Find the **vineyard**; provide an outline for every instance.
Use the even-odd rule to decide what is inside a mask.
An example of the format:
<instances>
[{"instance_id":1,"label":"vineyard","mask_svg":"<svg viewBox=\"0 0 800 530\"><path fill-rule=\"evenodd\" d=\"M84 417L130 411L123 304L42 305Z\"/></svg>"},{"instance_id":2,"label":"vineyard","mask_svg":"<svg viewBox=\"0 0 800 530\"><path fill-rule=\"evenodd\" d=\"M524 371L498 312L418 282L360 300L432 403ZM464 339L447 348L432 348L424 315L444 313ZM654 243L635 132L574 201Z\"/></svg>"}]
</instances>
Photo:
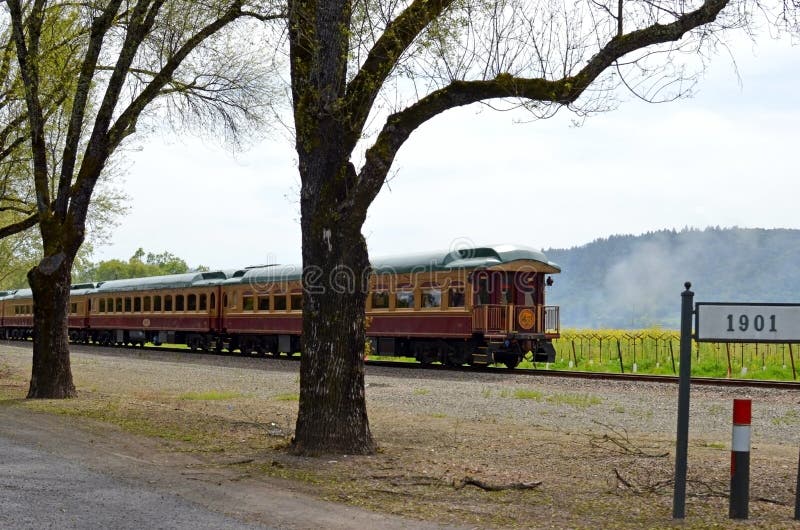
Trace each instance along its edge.
<instances>
[{"instance_id":1,"label":"vineyard","mask_svg":"<svg viewBox=\"0 0 800 530\"><path fill-rule=\"evenodd\" d=\"M555 362L547 365L527 361L520 367L626 373L639 373L673 375L678 373L680 341L678 331L654 328L642 330L563 330L560 339L553 341L557 354ZM788 380L796 380L800 361L800 344L720 344L692 342L692 375L706 377Z\"/></svg>"}]
</instances>

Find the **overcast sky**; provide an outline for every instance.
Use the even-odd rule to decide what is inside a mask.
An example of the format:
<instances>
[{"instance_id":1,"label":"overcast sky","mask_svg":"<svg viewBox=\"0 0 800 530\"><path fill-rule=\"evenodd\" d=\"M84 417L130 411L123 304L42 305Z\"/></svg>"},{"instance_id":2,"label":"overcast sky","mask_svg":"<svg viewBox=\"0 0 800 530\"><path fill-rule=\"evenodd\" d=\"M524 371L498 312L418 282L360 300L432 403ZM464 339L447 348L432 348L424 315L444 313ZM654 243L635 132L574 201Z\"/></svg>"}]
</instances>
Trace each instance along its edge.
<instances>
[{"instance_id":1,"label":"overcast sky","mask_svg":"<svg viewBox=\"0 0 800 530\"><path fill-rule=\"evenodd\" d=\"M579 128L572 125L573 115L566 111L549 120L517 124L526 114L491 111L478 105L446 112L418 129L402 149L393 167L396 173L372 206L364 231L372 256L451 247L454 241L511 242L542 248L576 246L611 235L669 228L719 226L800 228L798 152L800 141L800 47L765 39L755 48L747 44L734 50L741 84L728 56L717 56L692 99L657 105L628 100L615 111L589 118ZM285 137L276 137L235 155L218 146L192 138L153 138L139 143L141 151L130 153L124 188L132 199L132 210L114 233L112 244L96 251L94 259L127 258L140 246L151 252L171 251L193 265L228 268L260 263L300 263L299 184L293 147Z\"/></svg>"}]
</instances>

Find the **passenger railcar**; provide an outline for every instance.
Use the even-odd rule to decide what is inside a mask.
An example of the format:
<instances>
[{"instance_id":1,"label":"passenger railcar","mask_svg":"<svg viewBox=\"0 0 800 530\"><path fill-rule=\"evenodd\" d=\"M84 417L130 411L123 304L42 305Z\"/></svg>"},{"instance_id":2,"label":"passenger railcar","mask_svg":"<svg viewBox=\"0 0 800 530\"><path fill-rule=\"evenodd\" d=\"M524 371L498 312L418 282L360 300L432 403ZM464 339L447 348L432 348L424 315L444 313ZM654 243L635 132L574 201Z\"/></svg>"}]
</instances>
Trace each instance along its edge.
<instances>
[{"instance_id":1,"label":"passenger railcar","mask_svg":"<svg viewBox=\"0 0 800 530\"><path fill-rule=\"evenodd\" d=\"M143 345L148 342L158 345L165 343L185 343L196 349L207 349L211 347L211 342L198 342L199 337L207 338L219 336L220 332L218 314L219 284L228 277L224 271L200 272L144 278L106 281L99 284L89 295L88 335L92 341L101 344L120 344Z\"/></svg>"},{"instance_id":2,"label":"passenger railcar","mask_svg":"<svg viewBox=\"0 0 800 530\"><path fill-rule=\"evenodd\" d=\"M0 291L0 339L6 339L6 328L4 324L6 305L6 300L10 298L14 291Z\"/></svg>"},{"instance_id":3,"label":"passenger railcar","mask_svg":"<svg viewBox=\"0 0 800 530\"><path fill-rule=\"evenodd\" d=\"M375 354L411 356L423 363L441 362L449 365L501 363L515 367L530 350L537 360L552 361L555 355L551 340L559 336L559 307L545 305L545 289L560 268L536 249L512 245L498 245L377 259L372 262L366 311L367 335ZM231 273L220 271L114 281L73 287L71 300L70 335L75 340L106 344L183 343L196 350L239 350L242 354L291 353L301 351L302 305L303 299L301 266L274 266L246 268ZM23 300L26 293L10 295L15 314L10 326L3 320L5 332L26 328L29 306ZM336 280L338 288L352 288L362 280L344 272Z\"/></svg>"},{"instance_id":4,"label":"passenger railcar","mask_svg":"<svg viewBox=\"0 0 800 530\"><path fill-rule=\"evenodd\" d=\"M5 337L11 339L28 339L31 335L33 324L33 304L32 291L29 289L22 289L13 292L4 299L3 306L4 315L3 318L3 325L5 332Z\"/></svg>"}]
</instances>

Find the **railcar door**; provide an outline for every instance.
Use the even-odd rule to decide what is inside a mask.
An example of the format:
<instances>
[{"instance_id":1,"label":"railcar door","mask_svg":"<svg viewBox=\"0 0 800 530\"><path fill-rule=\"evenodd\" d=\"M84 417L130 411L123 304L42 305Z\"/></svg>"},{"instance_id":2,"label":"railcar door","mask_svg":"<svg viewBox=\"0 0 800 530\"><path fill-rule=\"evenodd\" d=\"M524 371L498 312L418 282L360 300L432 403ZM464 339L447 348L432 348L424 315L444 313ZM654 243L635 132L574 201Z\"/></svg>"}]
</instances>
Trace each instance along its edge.
<instances>
[{"instance_id":1,"label":"railcar door","mask_svg":"<svg viewBox=\"0 0 800 530\"><path fill-rule=\"evenodd\" d=\"M222 311L220 310L221 300L221 287L219 286L214 287L209 295L209 302L208 325L209 329L215 332L222 330Z\"/></svg>"}]
</instances>

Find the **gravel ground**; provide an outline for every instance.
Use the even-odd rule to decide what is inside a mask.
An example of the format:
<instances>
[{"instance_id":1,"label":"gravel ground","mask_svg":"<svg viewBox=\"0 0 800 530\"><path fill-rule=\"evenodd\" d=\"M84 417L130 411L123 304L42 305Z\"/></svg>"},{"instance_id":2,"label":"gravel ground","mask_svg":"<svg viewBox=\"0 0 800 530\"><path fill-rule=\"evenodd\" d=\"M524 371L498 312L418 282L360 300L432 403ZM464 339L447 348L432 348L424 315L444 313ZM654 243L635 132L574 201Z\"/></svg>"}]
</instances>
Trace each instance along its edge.
<instances>
[{"instance_id":1,"label":"gravel ground","mask_svg":"<svg viewBox=\"0 0 800 530\"><path fill-rule=\"evenodd\" d=\"M321 460L292 457L284 451L295 421L299 363L293 361L150 352L74 348L73 371L81 397L67 402L24 403L19 406L108 421L136 433L160 438L172 450L203 454L209 466L218 465L219 455L246 460L240 472L249 477L289 480L292 488L330 500L439 523L479 527L630 528L670 526L677 399L677 384L639 384L491 373L460 372L368 367L366 377L370 424L382 451L372 457L340 456ZM798 528L792 521L800 429L800 395L787 390L692 388L687 519L682 528L727 526L727 497L732 398L750 397L753 401L751 526L770 528ZM0 383L6 395L24 392L30 365L30 348L0 345ZM496 485L542 482L532 490L489 492L464 484L467 477ZM220 393L211 400L207 392Z\"/></svg>"}]
</instances>

